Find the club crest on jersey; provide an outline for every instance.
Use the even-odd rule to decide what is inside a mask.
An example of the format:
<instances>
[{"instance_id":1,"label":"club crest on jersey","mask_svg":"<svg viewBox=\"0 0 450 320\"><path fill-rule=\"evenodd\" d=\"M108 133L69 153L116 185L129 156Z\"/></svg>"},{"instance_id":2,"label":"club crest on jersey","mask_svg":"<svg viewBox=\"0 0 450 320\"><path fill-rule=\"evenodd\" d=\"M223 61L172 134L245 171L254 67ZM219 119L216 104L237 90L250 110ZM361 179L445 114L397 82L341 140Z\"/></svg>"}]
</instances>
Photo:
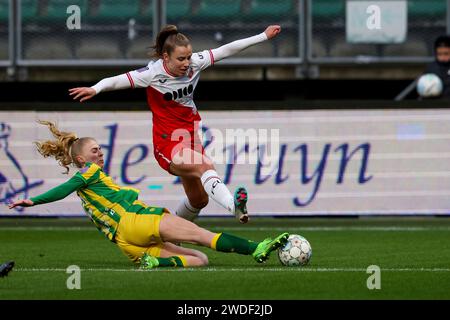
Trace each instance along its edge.
<instances>
[{"instance_id":1,"label":"club crest on jersey","mask_svg":"<svg viewBox=\"0 0 450 320\"><path fill-rule=\"evenodd\" d=\"M187 96L192 93L194 89L192 84L189 85L189 86L182 88L178 89L177 91L167 92L163 95L164 99L164 100L169 101L174 100Z\"/></svg>"}]
</instances>

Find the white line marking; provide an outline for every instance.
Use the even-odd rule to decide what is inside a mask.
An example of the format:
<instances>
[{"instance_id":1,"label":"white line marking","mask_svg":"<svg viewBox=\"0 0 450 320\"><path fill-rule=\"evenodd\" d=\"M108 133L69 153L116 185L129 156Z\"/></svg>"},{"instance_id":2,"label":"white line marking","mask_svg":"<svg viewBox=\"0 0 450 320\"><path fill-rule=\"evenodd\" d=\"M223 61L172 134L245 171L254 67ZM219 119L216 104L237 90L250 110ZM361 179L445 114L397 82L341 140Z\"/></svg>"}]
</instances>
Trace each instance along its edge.
<instances>
[{"instance_id":1,"label":"white line marking","mask_svg":"<svg viewBox=\"0 0 450 320\"><path fill-rule=\"evenodd\" d=\"M161 268L150 270L145 270L130 268L131 269L95 268L91 268L81 269L82 272L246 272L250 271L265 272L365 272L368 270L365 268L325 268L317 267L319 268L301 267L271 267L267 268L263 267L235 268L216 268L212 267L204 268ZM381 268L381 272L450 272L450 268ZM66 269L60 268L17 268L13 271L24 272L66 272Z\"/></svg>"},{"instance_id":2,"label":"white line marking","mask_svg":"<svg viewBox=\"0 0 450 320\"><path fill-rule=\"evenodd\" d=\"M214 227L206 226L207 229L212 230L223 230L246 231L275 231L279 232L284 231L293 231L302 232L306 231L310 232L333 231L341 232L342 231L379 231L383 232L404 231L450 231L450 226L446 227L441 226L431 227L357 227L305 227L301 226L301 221L297 227L258 227L222 226ZM32 226L28 227L0 227L0 231L73 231L97 231L94 226L76 227L35 227Z\"/></svg>"},{"instance_id":3,"label":"white line marking","mask_svg":"<svg viewBox=\"0 0 450 320\"><path fill-rule=\"evenodd\" d=\"M310 232L323 231L363 231L380 231L384 232L401 231L450 231L450 227L344 227L303 227L300 225L297 227L241 227L240 226L236 227L231 226L223 227L211 227L208 229L228 229L238 231L296 231L301 232L306 231Z\"/></svg>"}]
</instances>

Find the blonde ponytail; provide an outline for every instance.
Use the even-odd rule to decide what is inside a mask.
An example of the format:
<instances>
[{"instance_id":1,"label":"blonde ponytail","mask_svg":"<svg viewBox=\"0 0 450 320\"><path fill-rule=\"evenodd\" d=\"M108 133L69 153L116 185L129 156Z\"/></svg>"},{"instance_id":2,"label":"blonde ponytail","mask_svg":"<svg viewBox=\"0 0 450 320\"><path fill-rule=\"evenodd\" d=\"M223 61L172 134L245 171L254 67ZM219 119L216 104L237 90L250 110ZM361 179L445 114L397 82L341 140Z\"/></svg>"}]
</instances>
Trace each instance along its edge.
<instances>
[{"instance_id":1,"label":"blonde ponytail","mask_svg":"<svg viewBox=\"0 0 450 320\"><path fill-rule=\"evenodd\" d=\"M36 146L39 153L45 158L50 157L54 157L62 167L66 169L65 175L69 173L69 165L75 162L72 157L74 153L74 143L80 141L74 132L64 132L59 130L53 122L41 120L38 120L37 122L48 127L53 136L54 136L55 140L40 141L34 142Z\"/></svg>"}]
</instances>

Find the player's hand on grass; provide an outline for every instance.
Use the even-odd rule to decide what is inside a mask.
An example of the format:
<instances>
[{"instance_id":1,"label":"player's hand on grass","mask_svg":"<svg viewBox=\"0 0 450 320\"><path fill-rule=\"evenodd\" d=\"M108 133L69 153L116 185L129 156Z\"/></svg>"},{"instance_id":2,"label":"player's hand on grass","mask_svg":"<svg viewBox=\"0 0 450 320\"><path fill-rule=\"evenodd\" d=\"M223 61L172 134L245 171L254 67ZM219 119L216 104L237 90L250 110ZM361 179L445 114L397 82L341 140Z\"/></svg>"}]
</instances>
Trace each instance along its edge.
<instances>
[{"instance_id":1,"label":"player's hand on grass","mask_svg":"<svg viewBox=\"0 0 450 320\"><path fill-rule=\"evenodd\" d=\"M23 207L29 207L34 205L33 201L32 201L29 199L21 199L23 200L18 200L9 205L8 206L9 209L11 209L18 206Z\"/></svg>"},{"instance_id":2,"label":"player's hand on grass","mask_svg":"<svg viewBox=\"0 0 450 320\"><path fill-rule=\"evenodd\" d=\"M96 95L96 91L92 88L88 87L79 87L75 88L69 89L69 95L73 96L73 99L76 100L80 99L80 102L90 99Z\"/></svg>"},{"instance_id":3,"label":"player's hand on grass","mask_svg":"<svg viewBox=\"0 0 450 320\"><path fill-rule=\"evenodd\" d=\"M266 28L265 32L269 40L277 36L281 31L281 26L277 25L271 25Z\"/></svg>"}]
</instances>

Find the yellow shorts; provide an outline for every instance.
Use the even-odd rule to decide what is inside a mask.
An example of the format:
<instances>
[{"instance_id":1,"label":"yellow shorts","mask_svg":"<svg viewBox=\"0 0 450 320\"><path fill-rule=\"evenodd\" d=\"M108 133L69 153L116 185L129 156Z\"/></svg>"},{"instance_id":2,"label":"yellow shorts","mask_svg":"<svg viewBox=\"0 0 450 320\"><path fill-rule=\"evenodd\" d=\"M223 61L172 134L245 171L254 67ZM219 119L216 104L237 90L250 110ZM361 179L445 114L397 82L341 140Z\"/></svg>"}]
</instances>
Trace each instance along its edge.
<instances>
[{"instance_id":1,"label":"yellow shorts","mask_svg":"<svg viewBox=\"0 0 450 320\"><path fill-rule=\"evenodd\" d=\"M161 214L154 214L147 210L143 213L138 213L128 212L121 216L119 225L115 235L115 241L123 253L130 258L133 262L138 263L141 256L145 253L158 257L159 257L163 246L163 242L160 237L159 230L160 222L163 216L171 213L165 208Z\"/></svg>"}]
</instances>

